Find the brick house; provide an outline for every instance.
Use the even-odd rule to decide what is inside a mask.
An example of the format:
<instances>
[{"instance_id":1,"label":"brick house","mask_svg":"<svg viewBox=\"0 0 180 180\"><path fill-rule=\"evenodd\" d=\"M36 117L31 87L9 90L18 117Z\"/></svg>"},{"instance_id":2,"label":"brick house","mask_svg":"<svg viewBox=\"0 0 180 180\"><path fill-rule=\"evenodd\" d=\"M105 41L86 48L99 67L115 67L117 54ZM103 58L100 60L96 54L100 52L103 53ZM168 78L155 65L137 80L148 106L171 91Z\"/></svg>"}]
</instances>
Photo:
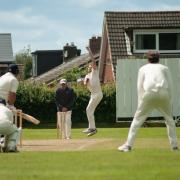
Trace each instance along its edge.
<instances>
[{"instance_id":1,"label":"brick house","mask_svg":"<svg viewBox=\"0 0 180 180\"><path fill-rule=\"evenodd\" d=\"M180 57L180 11L147 11L143 12L105 12L104 17L101 48L100 55L99 65L100 75L100 80L104 83L108 83L115 82L116 76L116 70L117 60L133 58L143 58L145 53L149 50L154 50L159 51L162 57L175 58Z\"/></svg>"}]
</instances>

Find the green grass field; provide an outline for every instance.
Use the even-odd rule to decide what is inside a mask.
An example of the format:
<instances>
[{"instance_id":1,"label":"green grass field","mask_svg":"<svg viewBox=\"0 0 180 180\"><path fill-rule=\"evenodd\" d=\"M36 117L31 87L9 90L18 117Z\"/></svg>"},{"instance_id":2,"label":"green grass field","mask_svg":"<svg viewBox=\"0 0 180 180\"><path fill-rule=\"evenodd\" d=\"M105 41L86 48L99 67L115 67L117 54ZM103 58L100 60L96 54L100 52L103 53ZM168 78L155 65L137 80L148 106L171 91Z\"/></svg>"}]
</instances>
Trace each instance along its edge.
<instances>
[{"instance_id":1,"label":"green grass field","mask_svg":"<svg viewBox=\"0 0 180 180\"><path fill-rule=\"evenodd\" d=\"M62 180L66 179L81 180L90 180L92 179L97 180L99 179L106 180L172 180L179 179L180 175L180 151L172 152L170 149L166 131L166 128L141 128L139 132L132 152L126 153L117 152L117 147L124 142L128 132L128 128L100 128L97 134L89 138L92 139L110 139L108 143L92 146L82 151L45 152L23 152L12 154L0 153L0 180L26 180L24 179L33 180L35 179L40 180ZM40 139L56 139L56 129L23 129L23 139L27 140ZM72 139L86 139L85 135L81 133L82 129L72 129ZM177 135L180 136L180 128L177 128Z\"/></svg>"}]
</instances>

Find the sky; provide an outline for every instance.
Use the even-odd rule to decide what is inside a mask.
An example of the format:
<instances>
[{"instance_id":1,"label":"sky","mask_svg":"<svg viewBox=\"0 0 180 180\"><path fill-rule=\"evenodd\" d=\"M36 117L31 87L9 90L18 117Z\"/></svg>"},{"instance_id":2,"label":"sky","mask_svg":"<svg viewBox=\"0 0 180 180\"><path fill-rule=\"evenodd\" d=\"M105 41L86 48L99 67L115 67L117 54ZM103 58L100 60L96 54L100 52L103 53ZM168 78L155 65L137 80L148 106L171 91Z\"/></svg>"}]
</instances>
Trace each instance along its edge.
<instances>
[{"instance_id":1,"label":"sky","mask_svg":"<svg viewBox=\"0 0 180 180\"><path fill-rule=\"evenodd\" d=\"M148 11L171 10L180 10L180 0L117 0L0 0L0 33L11 33L13 49L14 54L21 52L24 49L30 48L32 52L38 50L54 50L63 49L63 46L67 43L74 43L77 47L77 48L82 50L82 54L86 52L85 48L88 44L89 40L92 36L102 36L102 32L104 13L106 11Z\"/></svg>"}]
</instances>

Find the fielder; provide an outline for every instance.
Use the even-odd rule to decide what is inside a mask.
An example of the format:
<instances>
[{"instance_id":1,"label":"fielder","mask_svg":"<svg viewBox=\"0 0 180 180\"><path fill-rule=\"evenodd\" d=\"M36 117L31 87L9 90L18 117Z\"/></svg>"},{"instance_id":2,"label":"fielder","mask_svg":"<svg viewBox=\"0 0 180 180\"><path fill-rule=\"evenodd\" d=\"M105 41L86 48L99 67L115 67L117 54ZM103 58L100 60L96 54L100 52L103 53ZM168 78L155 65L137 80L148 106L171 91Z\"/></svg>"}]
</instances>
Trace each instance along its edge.
<instances>
[{"instance_id":1,"label":"fielder","mask_svg":"<svg viewBox=\"0 0 180 180\"><path fill-rule=\"evenodd\" d=\"M86 134L89 136L93 135L97 133L96 124L95 126L95 121L94 112L96 108L102 99L103 98L103 94L101 88L99 77L99 73L98 68L96 65L95 59L91 56L92 62L88 67L88 74L85 76L84 81L84 85L87 86L87 87L90 92L91 93L90 98L88 105L86 109L86 112L89 124L89 127L82 132Z\"/></svg>"},{"instance_id":2,"label":"fielder","mask_svg":"<svg viewBox=\"0 0 180 180\"><path fill-rule=\"evenodd\" d=\"M12 108L14 104L16 99L16 93L19 83L17 79L19 72L18 66L15 64L11 64L12 65L9 65L8 71L7 73L0 77L0 134L6 135L5 136L5 143L3 149L4 152L17 152L17 146L19 139L20 134L20 130L13 124L13 115L12 110L11 110L5 105L9 104Z\"/></svg>"},{"instance_id":3,"label":"fielder","mask_svg":"<svg viewBox=\"0 0 180 180\"><path fill-rule=\"evenodd\" d=\"M119 151L127 152L131 150L135 140L135 137L139 128L144 122L153 109L156 109L161 112L165 119L166 126L171 148L173 150L178 150L177 139L175 127L175 123L171 115L171 106L172 86L172 82L170 74L168 67L161 64L159 64L159 54L155 52L149 51L147 55L149 63L143 66L139 69L137 85L138 93L138 106L130 128L127 140L123 145L118 148Z\"/></svg>"},{"instance_id":4,"label":"fielder","mask_svg":"<svg viewBox=\"0 0 180 180\"><path fill-rule=\"evenodd\" d=\"M63 135L65 139L70 139L71 137L71 119L72 109L75 102L76 96L73 89L69 87L68 87L66 79L61 79L60 82L61 87L56 90L56 94L55 97L56 101L57 111L61 112L65 112L65 131ZM62 131L62 126L61 129Z\"/></svg>"}]
</instances>

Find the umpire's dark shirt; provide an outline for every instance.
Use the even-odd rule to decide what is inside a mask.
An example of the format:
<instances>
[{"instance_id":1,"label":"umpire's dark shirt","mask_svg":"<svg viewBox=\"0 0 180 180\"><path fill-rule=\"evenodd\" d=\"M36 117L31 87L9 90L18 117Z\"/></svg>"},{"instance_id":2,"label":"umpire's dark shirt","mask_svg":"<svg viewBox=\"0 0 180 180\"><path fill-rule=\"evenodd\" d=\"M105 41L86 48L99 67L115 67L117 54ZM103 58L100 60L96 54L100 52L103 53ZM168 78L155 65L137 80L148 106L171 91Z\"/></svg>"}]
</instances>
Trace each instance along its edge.
<instances>
[{"instance_id":1,"label":"umpire's dark shirt","mask_svg":"<svg viewBox=\"0 0 180 180\"><path fill-rule=\"evenodd\" d=\"M56 91L56 97L55 95L57 109L58 111L62 111L62 108L65 107L69 110L67 111L72 110L76 97L76 94L75 94L73 89L68 87L64 88L66 89L58 88Z\"/></svg>"}]
</instances>

